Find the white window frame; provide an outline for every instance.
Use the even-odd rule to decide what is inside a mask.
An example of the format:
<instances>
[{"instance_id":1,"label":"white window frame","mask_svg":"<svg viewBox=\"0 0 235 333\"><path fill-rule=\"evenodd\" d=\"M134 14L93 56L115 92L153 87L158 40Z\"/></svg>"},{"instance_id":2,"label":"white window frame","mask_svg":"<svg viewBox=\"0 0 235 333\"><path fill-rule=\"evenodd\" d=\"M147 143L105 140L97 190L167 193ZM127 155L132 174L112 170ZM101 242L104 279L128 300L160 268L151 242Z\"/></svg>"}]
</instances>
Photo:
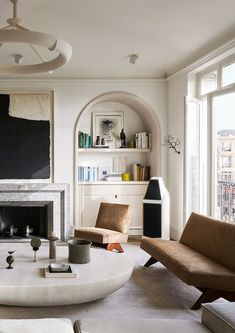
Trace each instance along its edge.
<instances>
[{"instance_id":1,"label":"white window frame","mask_svg":"<svg viewBox=\"0 0 235 333\"><path fill-rule=\"evenodd\" d=\"M188 163L187 154L188 150L187 145L187 139L188 131L187 124L188 120L189 104L193 103L199 107L199 120L200 124L199 135L199 141L201 142L202 133L201 132L201 127L202 129L201 122L201 111L202 113L201 106L201 102L199 99L187 96L185 96L184 103L184 138L185 136L184 143L184 151L185 155L184 162L184 197L183 201L184 209L184 225L185 225L188 219L187 212L187 202L188 204L187 195L187 173ZM201 144L200 146L200 154L199 159L200 159L199 163L200 167L199 173L200 183L199 187L200 189L200 198L199 207L201 208L202 203L201 200L201 192L202 188L201 183L201 171L202 173L201 166Z\"/></svg>"},{"instance_id":2,"label":"white window frame","mask_svg":"<svg viewBox=\"0 0 235 333\"><path fill-rule=\"evenodd\" d=\"M221 75L220 82L220 88L223 89L231 87L235 85L235 82L231 84L227 85L224 86L223 83L222 76L223 68L232 64L235 63L235 55L233 55L220 62L220 77Z\"/></svg>"},{"instance_id":3,"label":"white window frame","mask_svg":"<svg viewBox=\"0 0 235 333\"><path fill-rule=\"evenodd\" d=\"M220 66L219 64L215 64L198 73L197 76L197 87L196 92L197 98L202 99L208 95L209 93L203 94L201 94L201 81L204 76L214 71L217 71L217 89L212 91L211 93L218 90L221 86L221 71Z\"/></svg>"},{"instance_id":4,"label":"white window frame","mask_svg":"<svg viewBox=\"0 0 235 333\"><path fill-rule=\"evenodd\" d=\"M207 162L206 160L207 168L206 174L207 180L207 214L212 215L214 214L216 201L215 192L213 196L214 188L215 190L216 181L215 177L216 173L216 167L214 159L215 153L215 149L216 145L213 130L214 132L214 123L215 121L212 108L212 102L214 97L231 93L235 93L235 82L227 86L223 86L222 77L222 72L224 67L230 64L235 63L235 54L232 55L224 59L225 60L220 61L213 65L208 67L202 71L197 73L196 78L196 98L200 100L207 99ZM206 75L216 70L217 72L217 89L205 94L201 94L201 79ZM187 156L185 151L185 160L184 164L185 170L185 183L184 187L186 190L186 172L187 164L186 166ZM186 215L186 200L184 200L184 218ZM185 140L186 138L186 134L188 129L186 127L186 120L185 123ZM186 141L185 144L186 147Z\"/></svg>"}]
</instances>

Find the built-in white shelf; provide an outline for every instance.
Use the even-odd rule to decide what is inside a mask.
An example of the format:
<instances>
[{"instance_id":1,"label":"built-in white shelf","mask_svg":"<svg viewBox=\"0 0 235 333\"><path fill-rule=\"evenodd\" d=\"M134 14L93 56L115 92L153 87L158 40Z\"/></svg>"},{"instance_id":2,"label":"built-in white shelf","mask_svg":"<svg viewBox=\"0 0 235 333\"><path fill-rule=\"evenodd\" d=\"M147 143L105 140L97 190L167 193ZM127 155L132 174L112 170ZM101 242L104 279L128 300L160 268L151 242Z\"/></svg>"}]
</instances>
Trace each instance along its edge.
<instances>
[{"instance_id":1,"label":"built-in white shelf","mask_svg":"<svg viewBox=\"0 0 235 333\"><path fill-rule=\"evenodd\" d=\"M148 148L78 148L78 152L81 153L118 153L145 153L150 152L150 149Z\"/></svg>"}]
</instances>

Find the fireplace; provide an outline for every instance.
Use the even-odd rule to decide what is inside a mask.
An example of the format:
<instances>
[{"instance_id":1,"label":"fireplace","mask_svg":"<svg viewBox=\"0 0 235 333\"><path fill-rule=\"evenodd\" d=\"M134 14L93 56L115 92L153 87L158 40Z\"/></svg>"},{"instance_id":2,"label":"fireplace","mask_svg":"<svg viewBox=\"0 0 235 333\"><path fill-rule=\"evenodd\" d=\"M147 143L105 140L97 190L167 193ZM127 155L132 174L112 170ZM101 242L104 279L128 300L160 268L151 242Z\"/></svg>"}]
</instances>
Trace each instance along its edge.
<instances>
[{"instance_id":1,"label":"fireplace","mask_svg":"<svg viewBox=\"0 0 235 333\"><path fill-rule=\"evenodd\" d=\"M43 238L47 238L49 234L52 230L56 232L57 236L62 240L68 239L70 231L69 226L68 209L69 211L69 188L68 184L58 184L54 183L46 184L39 183L21 184L12 184L0 184L0 239L10 240L19 239L29 239L33 236L37 236Z\"/></svg>"},{"instance_id":2,"label":"fireplace","mask_svg":"<svg viewBox=\"0 0 235 333\"><path fill-rule=\"evenodd\" d=\"M36 236L42 238L47 238L49 231L52 227L48 222L48 205L34 206L22 206L24 205L16 206L5 206L0 207L0 239L18 239L31 238L32 236Z\"/></svg>"}]
</instances>

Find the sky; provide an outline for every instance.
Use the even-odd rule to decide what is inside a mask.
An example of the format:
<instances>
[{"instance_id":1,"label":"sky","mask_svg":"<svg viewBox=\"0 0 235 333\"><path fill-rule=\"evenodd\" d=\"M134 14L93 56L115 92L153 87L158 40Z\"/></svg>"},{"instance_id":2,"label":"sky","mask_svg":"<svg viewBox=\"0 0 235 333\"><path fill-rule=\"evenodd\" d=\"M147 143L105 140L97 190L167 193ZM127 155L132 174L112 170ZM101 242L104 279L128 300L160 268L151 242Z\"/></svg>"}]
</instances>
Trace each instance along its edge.
<instances>
[{"instance_id":1,"label":"sky","mask_svg":"<svg viewBox=\"0 0 235 333\"><path fill-rule=\"evenodd\" d=\"M227 94L214 97L213 102L213 108L216 119L216 126L217 130L224 129L231 129L235 130L235 92L233 93Z\"/></svg>"}]
</instances>

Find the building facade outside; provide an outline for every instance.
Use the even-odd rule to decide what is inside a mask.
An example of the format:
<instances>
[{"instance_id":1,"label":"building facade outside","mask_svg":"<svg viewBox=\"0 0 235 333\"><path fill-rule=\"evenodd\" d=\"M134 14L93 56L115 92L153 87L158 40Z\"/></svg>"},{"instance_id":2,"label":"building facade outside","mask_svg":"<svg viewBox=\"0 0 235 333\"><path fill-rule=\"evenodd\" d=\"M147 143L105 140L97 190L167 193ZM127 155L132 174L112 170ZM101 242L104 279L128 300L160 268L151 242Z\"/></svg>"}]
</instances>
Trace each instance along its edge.
<instances>
[{"instance_id":1,"label":"building facade outside","mask_svg":"<svg viewBox=\"0 0 235 333\"><path fill-rule=\"evenodd\" d=\"M221 130L217 132L217 216L223 220L235 223L235 130Z\"/></svg>"}]
</instances>

